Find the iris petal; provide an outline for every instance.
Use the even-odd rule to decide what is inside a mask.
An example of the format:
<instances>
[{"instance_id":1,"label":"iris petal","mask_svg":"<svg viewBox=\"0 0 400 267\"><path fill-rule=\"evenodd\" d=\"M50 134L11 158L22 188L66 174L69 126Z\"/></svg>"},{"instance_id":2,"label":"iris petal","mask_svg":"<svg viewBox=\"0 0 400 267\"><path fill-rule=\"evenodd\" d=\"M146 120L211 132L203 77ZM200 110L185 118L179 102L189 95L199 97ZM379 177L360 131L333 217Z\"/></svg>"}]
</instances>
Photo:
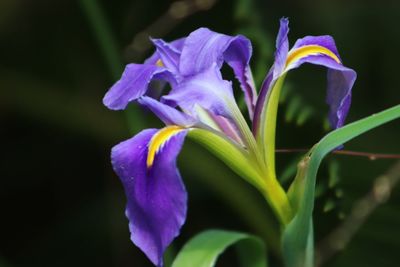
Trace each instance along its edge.
<instances>
[{"instance_id":1,"label":"iris petal","mask_svg":"<svg viewBox=\"0 0 400 267\"><path fill-rule=\"evenodd\" d=\"M188 76L199 73L209 68L212 64L216 63L219 69L223 66L224 61L233 69L234 73L240 84L245 96L245 100L249 110L250 118L252 118L256 101L256 93L254 83L249 64L252 52L251 42L243 36L239 35L234 37L214 32L206 28L200 28L189 35L184 44L182 51L180 65L180 71L183 75Z\"/></svg>"},{"instance_id":2,"label":"iris petal","mask_svg":"<svg viewBox=\"0 0 400 267\"><path fill-rule=\"evenodd\" d=\"M330 107L329 116L330 123L333 128L337 128L343 126L346 117L351 103L351 91L357 76L355 71L342 65L341 60L336 48L333 38L329 36L308 36L302 39L299 39L289 53L289 55L302 49L307 52L302 52L302 56L298 57L289 64L286 71L296 68L305 63L309 63L323 66L328 68L327 81L327 96L326 101Z\"/></svg>"},{"instance_id":3,"label":"iris petal","mask_svg":"<svg viewBox=\"0 0 400 267\"><path fill-rule=\"evenodd\" d=\"M162 67L156 65L142 64L128 64L125 69L120 80L115 83L106 94L103 99L104 105L111 109L116 110L125 109L129 102L133 101L147 93L150 82L155 79L165 80L173 84L175 83L175 79L170 71Z\"/></svg>"},{"instance_id":4,"label":"iris petal","mask_svg":"<svg viewBox=\"0 0 400 267\"><path fill-rule=\"evenodd\" d=\"M170 48L171 49L175 52L180 54L182 50L184 42L185 42L186 38L185 37L173 41L169 43L168 44ZM161 59L161 58L157 50L147 59L146 59L144 63L147 64L155 65L157 61Z\"/></svg>"},{"instance_id":5,"label":"iris petal","mask_svg":"<svg viewBox=\"0 0 400 267\"><path fill-rule=\"evenodd\" d=\"M172 47L173 46L160 39L152 39L153 44L155 45L159 56L158 62L160 63L177 76L178 71L178 67L180 58L180 51L178 51Z\"/></svg>"},{"instance_id":6,"label":"iris petal","mask_svg":"<svg viewBox=\"0 0 400 267\"><path fill-rule=\"evenodd\" d=\"M144 96L140 98L139 97L138 102L143 105L150 109L155 115L167 125L178 125L186 127L190 127L196 123L196 120L188 115L175 109L154 99L149 97Z\"/></svg>"},{"instance_id":7,"label":"iris petal","mask_svg":"<svg viewBox=\"0 0 400 267\"><path fill-rule=\"evenodd\" d=\"M324 66L328 68L327 102L330 107L329 116L330 123L333 128L337 128L343 125L349 109L351 101L351 91L357 76L355 71L342 65L340 56L338 52L334 41L331 36L308 36L298 40L290 51L287 51L288 41L287 34L289 30L288 25L288 19L282 18L276 44L277 50L275 54L275 63L267 75L261 89L255 110L255 115L253 127L253 133L259 134L264 114L264 109L267 99L267 94L278 78L290 70L298 67L304 63L309 63Z\"/></svg>"},{"instance_id":8,"label":"iris petal","mask_svg":"<svg viewBox=\"0 0 400 267\"><path fill-rule=\"evenodd\" d=\"M202 72L192 76L187 77L180 83L167 95L162 97L162 101L167 104L173 106L179 105L182 109L191 114L196 115L196 104L218 115L221 115L229 118L233 115L227 104L229 101L234 103L234 99L233 95L231 82L222 79L220 71L215 63L210 68L202 71Z\"/></svg>"},{"instance_id":9,"label":"iris petal","mask_svg":"<svg viewBox=\"0 0 400 267\"><path fill-rule=\"evenodd\" d=\"M289 22L287 18L282 18L280 21L280 26L277 37L276 42L276 48L275 55L274 64L269 71L265 78L261 87L255 108L253 123L253 133L257 135L261 134L257 132L260 130L260 125L262 118L264 116L264 108L266 104L267 96L270 89L273 84L279 77L283 72L285 68L289 47L288 36L289 28L288 26Z\"/></svg>"},{"instance_id":10,"label":"iris petal","mask_svg":"<svg viewBox=\"0 0 400 267\"><path fill-rule=\"evenodd\" d=\"M117 145L113 148L111 157L114 169L122 181L127 198L126 215L129 221L129 227L133 243L139 247L156 266L163 266L162 260L163 254L166 248L179 233L186 217L187 203L187 194L179 173L176 167L176 158L181 149L187 131L182 131L169 138L158 151L154 159L152 167L149 170L146 165L146 161L148 152L148 145L153 136L158 132L156 129L148 129L141 132L132 138Z\"/></svg>"},{"instance_id":11,"label":"iris petal","mask_svg":"<svg viewBox=\"0 0 400 267\"><path fill-rule=\"evenodd\" d=\"M276 47L275 56L274 69L273 74L274 72L274 79L278 78L284 70L287 56L288 54L289 48L288 35L289 29L288 24L289 22L287 18L282 18L280 21L280 27L276 41Z\"/></svg>"}]
</instances>

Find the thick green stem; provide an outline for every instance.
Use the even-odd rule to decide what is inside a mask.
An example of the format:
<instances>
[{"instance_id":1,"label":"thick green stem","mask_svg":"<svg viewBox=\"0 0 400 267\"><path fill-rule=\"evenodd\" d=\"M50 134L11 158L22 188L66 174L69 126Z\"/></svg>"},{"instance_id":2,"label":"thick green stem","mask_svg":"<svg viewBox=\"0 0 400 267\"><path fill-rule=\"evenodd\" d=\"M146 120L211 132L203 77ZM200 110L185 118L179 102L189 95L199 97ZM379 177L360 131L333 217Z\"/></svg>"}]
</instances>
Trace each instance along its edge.
<instances>
[{"instance_id":1,"label":"thick green stem","mask_svg":"<svg viewBox=\"0 0 400 267\"><path fill-rule=\"evenodd\" d=\"M275 137L276 119L280 93L285 76L282 76L276 83L268 97L268 103L264 110L267 119L264 130L265 136L261 143L257 143L255 138L239 109L236 105L231 105L231 109L234 115L234 118L242 135L251 155L254 157L260 169L264 182L261 188L259 188L267 201L277 216L280 222L284 225L288 224L293 217L293 213L291 205L287 195L285 191L277 179L275 169Z\"/></svg>"},{"instance_id":2,"label":"thick green stem","mask_svg":"<svg viewBox=\"0 0 400 267\"><path fill-rule=\"evenodd\" d=\"M258 147L261 152L264 159L265 172L266 172L265 180L266 184L265 193L265 197L278 216L282 224L287 225L293 217L293 211L290 202L286 193L280 184L276 177L275 162L275 146L276 124L280 92L286 75L284 75L278 79L275 84L270 90L267 97L267 103L263 112L265 116L260 116L266 120L263 121L261 126L262 128L257 139L258 143Z\"/></svg>"},{"instance_id":3,"label":"thick green stem","mask_svg":"<svg viewBox=\"0 0 400 267\"><path fill-rule=\"evenodd\" d=\"M291 206L287 195L285 191L280 184L277 179L271 179L269 176L266 180L263 194L267 201L274 211L282 225L286 225L292 220L293 216L293 211Z\"/></svg>"}]
</instances>

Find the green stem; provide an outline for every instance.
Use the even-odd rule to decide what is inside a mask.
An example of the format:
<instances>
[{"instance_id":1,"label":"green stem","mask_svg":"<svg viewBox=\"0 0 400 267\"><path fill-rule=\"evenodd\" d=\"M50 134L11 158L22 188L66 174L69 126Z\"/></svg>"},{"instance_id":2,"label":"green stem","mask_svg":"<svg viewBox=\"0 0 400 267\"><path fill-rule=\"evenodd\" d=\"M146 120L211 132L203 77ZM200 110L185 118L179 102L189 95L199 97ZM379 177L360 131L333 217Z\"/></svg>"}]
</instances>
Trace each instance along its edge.
<instances>
[{"instance_id":1,"label":"green stem","mask_svg":"<svg viewBox=\"0 0 400 267\"><path fill-rule=\"evenodd\" d=\"M272 207L278 216L281 222L285 225L293 218L293 210L287 195L285 191L276 178L275 161L275 144L276 126L279 98L282 87L285 78L285 74L277 80L275 84L270 90L267 97L267 104L264 109L265 119L261 127L264 127L258 138L258 147L262 150L262 154L264 157L264 163L266 172L265 183L266 181L265 197Z\"/></svg>"},{"instance_id":2,"label":"green stem","mask_svg":"<svg viewBox=\"0 0 400 267\"><path fill-rule=\"evenodd\" d=\"M277 180L275 172L275 167L272 165L265 164L258 145L254 137L237 105L231 105L231 109L234 115L234 118L244 138L249 151L256 161L260 172L261 177L264 177L262 187L260 189L265 198L276 214L280 222L284 225L288 224L293 217L292 209L289 200L285 191ZM275 112L275 124L270 124L274 126L276 123L276 110ZM273 152L276 146L272 145ZM277 97L279 101L279 91ZM274 129L272 133L276 133ZM272 141L275 142L274 138Z\"/></svg>"},{"instance_id":3,"label":"green stem","mask_svg":"<svg viewBox=\"0 0 400 267\"><path fill-rule=\"evenodd\" d=\"M266 179L263 195L271 207L274 211L282 225L286 225L292 220L293 216L293 211L291 206L287 195L285 191L280 184L277 179L271 179L270 177Z\"/></svg>"}]
</instances>

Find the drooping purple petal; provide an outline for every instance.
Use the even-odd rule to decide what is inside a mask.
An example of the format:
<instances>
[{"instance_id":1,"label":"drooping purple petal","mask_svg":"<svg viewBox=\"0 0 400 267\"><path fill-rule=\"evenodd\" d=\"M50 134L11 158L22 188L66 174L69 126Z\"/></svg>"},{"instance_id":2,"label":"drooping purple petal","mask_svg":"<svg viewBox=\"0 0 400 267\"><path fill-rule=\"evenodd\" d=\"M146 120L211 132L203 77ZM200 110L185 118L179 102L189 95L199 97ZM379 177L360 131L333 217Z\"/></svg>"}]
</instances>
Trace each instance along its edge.
<instances>
[{"instance_id":1,"label":"drooping purple petal","mask_svg":"<svg viewBox=\"0 0 400 267\"><path fill-rule=\"evenodd\" d=\"M351 90L356 78L355 71L342 65L341 60L334 41L331 36L308 36L298 40L289 52L287 51L288 41L287 43L288 23L288 19L281 19L281 25L277 39L277 50L275 54L275 62L267 76L262 86L257 103L255 111L255 117L253 121L253 132L258 129L262 115L263 108L266 104L267 93L279 77L284 73L290 70L298 67L304 63L308 63L325 66L328 70L327 102L330 106L329 119L333 128L337 128L343 125L348 112L351 100Z\"/></svg>"},{"instance_id":2,"label":"drooping purple petal","mask_svg":"<svg viewBox=\"0 0 400 267\"><path fill-rule=\"evenodd\" d=\"M355 71L342 65L340 57L335 45L333 38L329 36L309 36L302 39L299 39L291 50L302 49L302 47L315 46L326 48L328 52L332 53L332 55L321 53L311 53L299 59L287 66L287 71L298 67L304 63L309 63L323 66L328 68L327 83L327 103L330 105L329 118L330 123L333 128L337 128L343 126L346 117L351 103L351 91L357 76Z\"/></svg>"},{"instance_id":3,"label":"drooping purple petal","mask_svg":"<svg viewBox=\"0 0 400 267\"><path fill-rule=\"evenodd\" d=\"M127 199L126 215L129 220L129 227L131 234L131 239L135 245L139 247L156 266L163 266L162 256L166 248L178 234L186 218L187 202L187 194L179 173L176 167L176 158L182 146L187 131L183 131L171 137L156 156L153 165L149 170L146 165L146 159L148 152L148 144L157 131L156 129L148 129L141 132L132 138L121 143L115 146L112 151L112 163L115 171L120 178L123 184Z\"/></svg>"},{"instance_id":4,"label":"drooping purple petal","mask_svg":"<svg viewBox=\"0 0 400 267\"><path fill-rule=\"evenodd\" d=\"M103 100L104 105L113 110L118 110L125 109L129 102L133 101L142 96L147 92L150 82L155 79L165 80L173 84L176 82L171 72L164 68L156 65L142 64L128 64L125 69L120 80L115 83L109 90L104 97Z\"/></svg>"},{"instance_id":5,"label":"drooping purple petal","mask_svg":"<svg viewBox=\"0 0 400 267\"><path fill-rule=\"evenodd\" d=\"M218 115L221 115L230 118L232 114L227 104L229 101L234 102L231 82L222 79L220 71L215 63L208 69L204 70L196 75L185 77L182 82L175 87L169 94L162 97L162 101L171 106L180 106L184 111L194 115L197 113L195 108L196 104Z\"/></svg>"},{"instance_id":6,"label":"drooping purple petal","mask_svg":"<svg viewBox=\"0 0 400 267\"><path fill-rule=\"evenodd\" d=\"M216 63L219 69L223 66L224 61L232 68L239 82L244 93L250 116L252 118L253 113L256 100L256 93L254 83L249 64L252 52L251 42L243 36L239 35L234 37L214 32L206 28L201 28L191 33L187 38L183 46L179 68L182 75L187 76L195 75L209 68L212 64Z\"/></svg>"},{"instance_id":7,"label":"drooping purple petal","mask_svg":"<svg viewBox=\"0 0 400 267\"><path fill-rule=\"evenodd\" d=\"M308 45L318 45L326 48L333 52L340 60L340 56L336 47L335 41L334 40L331 36L327 35L323 35L321 36L307 36L303 38L297 40L291 50L294 50L301 47Z\"/></svg>"},{"instance_id":8,"label":"drooping purple petal","mask_svg":"<svg viewBox=\"0 0 400 267\"><path fill-rule=\"evenodd\" d=\"M144 96L138 99L138 101L141 104L147 107L161 120L167 125L177 125L186 127L190 127L196 123L195 119L184 113L179 111L176 109L149 97Z\"/></svg>"}]
</instances>

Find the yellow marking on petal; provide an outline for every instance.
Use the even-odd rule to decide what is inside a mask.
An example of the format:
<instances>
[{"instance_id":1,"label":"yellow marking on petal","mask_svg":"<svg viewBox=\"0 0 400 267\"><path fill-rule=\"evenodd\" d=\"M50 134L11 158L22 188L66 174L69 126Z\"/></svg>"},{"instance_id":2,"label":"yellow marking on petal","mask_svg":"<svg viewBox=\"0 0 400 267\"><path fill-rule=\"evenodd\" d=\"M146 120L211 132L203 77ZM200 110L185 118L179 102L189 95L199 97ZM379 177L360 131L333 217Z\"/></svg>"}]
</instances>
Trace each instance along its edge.
<instances>
[{"instance_id":1,"label":"yellow marking on petal","mask_svg":"<svg viewBox=\"0 0 400 267\"><path fill-rule=\"evenodd\" d=\"M164 65L161 59L158 59L156 63L156 65L160 67L164 67Z\"/></svg>"},{"instance_id":2,"label":"yellow marking on petal","mask_svg":"<svg viewBox=\"0 0 400 267\"><path fill-rule=\"evenodd\" d=\"M168 126L158 131L151 139L148 146L148 152L146 164L149 169L153 164L155 157L156 154L165 142L169 140L170 138L184 129L183 127L174 125L175 126Z\"/></svg>"},{"instance_id":3,"label":"yellow marking on petal","mask_svg":"<svg viewBox=\"0 0 400 267\"><path fill-rule=\"evenodd\" d=\"M321 54L324 55L328 56L333 59L338 63L341 64L341 62L339 58L330 50L322 46L316 45L306 45L296 49L293 51L289 52L288 56L287 57L285 68L294 62L308 56Z\"/></svg>"}]
</instances>

